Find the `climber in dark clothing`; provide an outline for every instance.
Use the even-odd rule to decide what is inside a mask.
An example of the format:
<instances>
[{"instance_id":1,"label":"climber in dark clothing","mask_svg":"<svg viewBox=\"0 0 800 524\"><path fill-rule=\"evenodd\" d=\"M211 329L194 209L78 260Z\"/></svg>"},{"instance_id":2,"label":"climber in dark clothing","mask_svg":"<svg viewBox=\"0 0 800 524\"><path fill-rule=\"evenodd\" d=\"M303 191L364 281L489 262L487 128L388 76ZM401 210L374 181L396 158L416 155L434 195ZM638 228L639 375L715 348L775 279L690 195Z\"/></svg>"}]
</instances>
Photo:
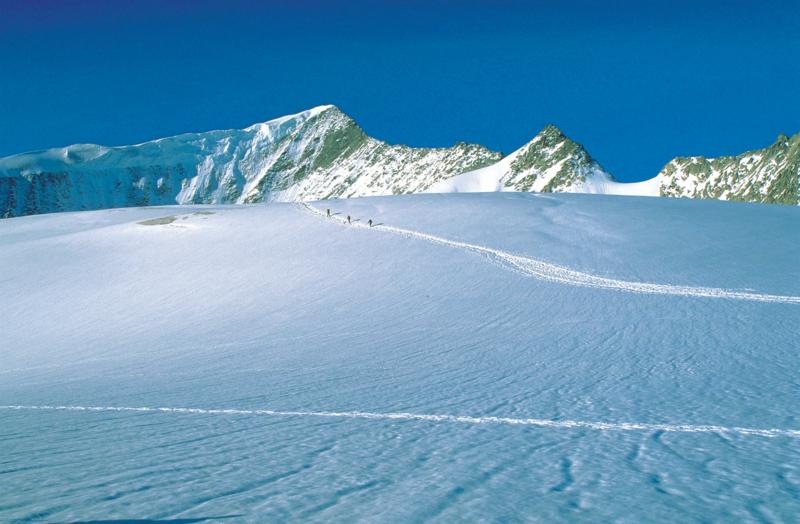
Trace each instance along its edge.
<instances>
[{"instance_id":1,"label":"climber in dark clothing","mask_svg":"<svg viewBox=\"0 0 800 524\"><path fill-rule=\"evenodd\" d=\"M373 223L372 219L369 219L368 222L369 227L371 228L373 224Z\"/></svg>"},{"instance_id":2,"label":"climber in dark clothing","mask_svg":"<svg viewBox=\"0 0 800 524\"><path fill-rule=\"evenodd\" d=\"M350 215L347 215L347 223L349 224L351 223L351 219Z\"/></svg>"},{"instance_id":3,"label":"climber in dark clothing","mask_svg":"<svg viewBox=\"0 0 800 524\"><path fill-rule=\"evenodd\" d=\"M327 217L330 218L331 214L330 208L328 208L326 209Z\"/></svg>"}]
</instances>

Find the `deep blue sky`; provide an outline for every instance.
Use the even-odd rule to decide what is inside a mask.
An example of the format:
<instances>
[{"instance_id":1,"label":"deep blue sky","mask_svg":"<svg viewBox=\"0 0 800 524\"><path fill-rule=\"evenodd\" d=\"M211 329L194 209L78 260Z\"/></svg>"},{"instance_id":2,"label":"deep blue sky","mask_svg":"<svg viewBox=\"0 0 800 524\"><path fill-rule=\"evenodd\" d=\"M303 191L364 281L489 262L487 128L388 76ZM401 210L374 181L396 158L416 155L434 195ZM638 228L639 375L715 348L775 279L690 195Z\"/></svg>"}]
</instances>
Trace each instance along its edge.
<instances>
[{"instance_id":1,"label":"deep blue sky","mask_svg":"<svg viewBox=\"0 0 800 524\"><path fill-rule=\"evenodd\" d=\"M418 146L445 146L464 139L509 153L533 137L547 123L556 123L622 181L651 178L672 156L733 154L772 143L779 132L800 132L800 6L797 1L588 2L434 1L275 2L33 1L0 0L0 156L41 148L85 142L119 145L190 131L240 127L329 102L337 105L376 138Z\"/></svg>"}]
</instances>

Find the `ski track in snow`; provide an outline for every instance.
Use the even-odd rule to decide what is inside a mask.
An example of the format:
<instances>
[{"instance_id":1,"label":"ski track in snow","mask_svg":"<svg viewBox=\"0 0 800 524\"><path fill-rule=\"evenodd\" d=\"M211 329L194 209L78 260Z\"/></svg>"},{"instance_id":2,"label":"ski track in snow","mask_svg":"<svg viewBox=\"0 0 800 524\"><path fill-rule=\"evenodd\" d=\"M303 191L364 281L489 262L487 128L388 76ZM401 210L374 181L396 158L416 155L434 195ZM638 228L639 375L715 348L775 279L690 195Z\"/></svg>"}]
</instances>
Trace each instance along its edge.
<instances>
[{"instance_id":1,"label":"ski track in snow","mask_svg":"<svg viewBox=\"0 0 800 524\"><path fill-rule=\"evenodd\" d=\"M26 405L0 406L0 410L13 411L58 411L81 412L122 412L212 415L232 415L286 417L309 417L430 422L435 423L456 423L474 425L492 425L529 426L556 429L582 429L600 431L627 431L689 433L707 433L765 437L784 437L800 439L800 430L782 429L766 429L709 425L635 423L627 422L597 422L573 420L554 420L530 418L486 417L422 414L400 412L392 413L384 413L353 411L340 412L318 411L283 411L260 409L214 409L175 407L122 407L118 406Z\"/></svg>"},{"instance_id":2,"label":"ski track in snow","mask_svg":"<svg viewBox=\"0 0 800 524\"><path fill-rule=\"evenodd\" d=\"M411 238L416 238L439 244L485 255L516 272L545 281L577 286L644 294L654 294L692 297L715 298L787 304L800 304L800 296L763 294L715 288L686 286L629 281L602 277L574 270L532 258L515 255L499 250L464 242L455 241L416 231L382 225L370 227L356 222L347 225L351 227L383 231ZM301 208L323 219L328 219L324 213L308 203L300 203ZM330 220L345 224L343 220L331 216Z\"/></svg>"}]
</instances>

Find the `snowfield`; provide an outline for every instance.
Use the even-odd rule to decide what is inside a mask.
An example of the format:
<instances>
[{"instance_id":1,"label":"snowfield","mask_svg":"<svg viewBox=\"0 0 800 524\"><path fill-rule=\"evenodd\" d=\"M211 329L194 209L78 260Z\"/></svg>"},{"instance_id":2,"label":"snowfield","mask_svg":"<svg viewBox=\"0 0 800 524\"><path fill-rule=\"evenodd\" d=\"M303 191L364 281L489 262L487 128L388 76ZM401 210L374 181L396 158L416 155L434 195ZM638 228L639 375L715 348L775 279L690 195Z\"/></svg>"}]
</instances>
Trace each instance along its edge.
<instances>
[{"instance_id":1,"label":"snowfield","mask_svg":"<svg viewBox=\"0 0 800 524\"><path fill-rule=\"evenodd\" d=\"M147 207L42 215L0 221L0 521L64 521L118 519L197 519L201 521L609 521L792 521L800 511L800 354L796 335L800 319L800 208L703 201L570 194L460 193L381 197L294 204Z\"/></svg>"}]
</instances>

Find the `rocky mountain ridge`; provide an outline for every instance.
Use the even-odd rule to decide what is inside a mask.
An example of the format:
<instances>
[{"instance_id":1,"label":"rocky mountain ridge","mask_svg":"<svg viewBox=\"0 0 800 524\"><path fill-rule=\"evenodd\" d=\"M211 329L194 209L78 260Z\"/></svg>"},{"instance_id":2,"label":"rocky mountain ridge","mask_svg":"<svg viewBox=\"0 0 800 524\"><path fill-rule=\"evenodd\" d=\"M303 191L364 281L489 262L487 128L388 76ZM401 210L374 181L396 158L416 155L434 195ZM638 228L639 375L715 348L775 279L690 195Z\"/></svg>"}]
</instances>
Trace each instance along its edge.
<instances>
[{"instance_id":1,"label":"rocky mountain ridge","mask_svg":"<svg viewBox=\"0 0 800 524\"><path fill-rule=\"evenodd\" d=\"M418 148L390 144L368 136L354 120L330 104L241 129L184 134L129 146L111 147L81 144L0 158L0 218L51 212L166 204L286 202L426 192L479 191L519 191L570 192L722 199L797 205L800 192L800 134L790 138L782 134L771 147L727 158L681 157L671 160L657 176L640 183L618 183L586 150L552 125L546 126L534 139L507 156L475 144L460 143L448 148Z\"/></svg>"}]
</instances>

